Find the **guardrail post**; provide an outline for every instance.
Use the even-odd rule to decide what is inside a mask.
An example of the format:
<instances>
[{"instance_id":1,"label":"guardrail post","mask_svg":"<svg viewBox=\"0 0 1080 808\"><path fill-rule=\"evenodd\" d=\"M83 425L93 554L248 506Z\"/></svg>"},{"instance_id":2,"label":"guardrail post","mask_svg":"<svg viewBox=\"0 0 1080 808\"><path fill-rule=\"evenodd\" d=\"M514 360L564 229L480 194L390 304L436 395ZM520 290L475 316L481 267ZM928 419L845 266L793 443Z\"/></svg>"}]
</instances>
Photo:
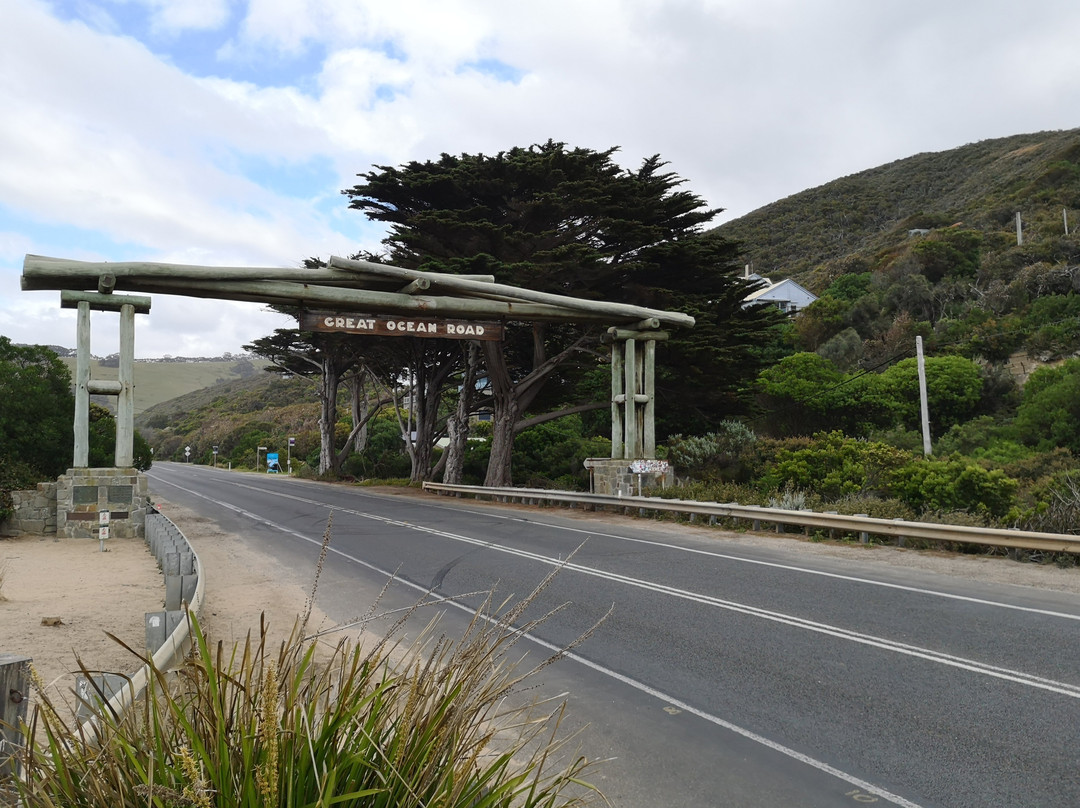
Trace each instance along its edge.
<instances>
[{"instance_id":1,"label":"guardrail post","mask_svg":"<svg viewBox=\"0 0 1080 808\"><path fill-rule=\"evenodd\" d=\"M76 719L80 725L99 712L103 704L109 701L125 687L130 681L128 677L113 673L100 673L88 677L81 675L77 676L75 691L78 702L76 709Z\"/></svg>"},{"instance_id":2,"label":"guardrail post","mask_svg":"<svg viewBox=\"0 0 1080 808\"><path fill-rule=\"evenodd\" d=\"M29 657L10 653L0 653L0 779L18 776L20 772L18 757L24 739L19 727L25 725L29 691L29 664L33 660Z\"/></svg>"},{"instance_id":3,"label":"guardrail post","mask_svg":"<svg viewBox=\"0 0 1080 808\"><path fill-rule=\"evenodd\" d=\"M869 533L863 530L860 534L860 542L863 544L867 544L869 539ZM868 514L854 514L858 518L868 518Z\"/></svg>"},{"instance_id":4,"label":"guardrail post","mask_svg":"<svg viewBox=\"0 0 1080 808\"><path fill-rule=\"evenodd\" d=\"M145 613L145 649L152 654L157 652L185 617L186 613L182 610L169 610Z\"/></svg>"}]
</instances>

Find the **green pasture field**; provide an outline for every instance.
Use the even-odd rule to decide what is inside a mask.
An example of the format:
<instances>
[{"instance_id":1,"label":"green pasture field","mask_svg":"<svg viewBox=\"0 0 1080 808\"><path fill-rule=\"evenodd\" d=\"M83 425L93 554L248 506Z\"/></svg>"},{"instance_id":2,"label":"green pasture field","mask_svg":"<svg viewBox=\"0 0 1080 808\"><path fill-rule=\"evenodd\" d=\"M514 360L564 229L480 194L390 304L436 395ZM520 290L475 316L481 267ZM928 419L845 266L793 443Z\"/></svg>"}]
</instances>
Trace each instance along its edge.
<instances>
[{"instance_id":1,"label":"green pasture field","mask_svg":"<svg viewBox=\"0 0 1080 808\"><path fill-rule=\"evenodd\" d=\"M254 363L246 360L234 361L216 361L178 362L154 362L136 361L134 365L135 385L134 411L136 415L159 403L224 382L233 381L252 374L253 364L256 372L261 372L263 365L261 361ZM99 360L92 360L91 378L103 380L114 380L118 378L118 367L101 367ZM73 375L75 371L75 357L66 357L62 360L67 364Z\"/></svg>"}]
</instances>

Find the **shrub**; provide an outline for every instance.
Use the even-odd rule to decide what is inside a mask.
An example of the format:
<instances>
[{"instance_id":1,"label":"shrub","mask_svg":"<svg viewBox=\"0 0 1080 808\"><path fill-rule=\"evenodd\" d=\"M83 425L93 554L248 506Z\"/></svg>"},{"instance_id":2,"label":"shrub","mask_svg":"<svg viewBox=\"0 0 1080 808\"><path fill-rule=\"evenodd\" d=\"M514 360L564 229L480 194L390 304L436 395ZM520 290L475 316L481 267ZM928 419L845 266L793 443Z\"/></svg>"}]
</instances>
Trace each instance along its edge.
<instances>
[{"instance_id":1,"label":"shrub","mask_svg":"<svg viewBox=\"0 0 1080 808\"><path fill-rule=\"evenodd\" d=\"M584 466L585 459L591 457L609 457L611 452L610 438L583 435L583 425L580 416L571 415L528 428L515 437L512 456L512 465L514 477L529 487L546 487L555 486L570 490L587 490L589 482L588 470Z\"/></svg>"},{"instance_id":2,"label":"shrub","mask_svg":"<svg viewBox=\"0 0 1080 808\"><path fill-rule=\"evenodd\" d=\"M42 475L39 479L56 478L68 468L72 458L74 399L71 389L71 378L68 369L51 349L41 346L22 346L13 344L7 337L0 336L0 467L17 462L26 464Z\"/></svg>"},{"instance_id":3,"label":"shrub","mask_svg":"<svg viewBox=\"0 0 1080 808\"><path fill-rule=\"evenodd\" d=\"M1058 447L1065 447L1076 453L1080 453L1080 360L1070 360L1059 366L1039 368L1031 374L1023 389L1023 400L1017 410L1015 425L1018 436L1023 442L1042 451L1048 451Z\"/></svg>"},{"instance_id":4,"label":"shrub","mask_svg":"<svg viewBox=\"0 0 1080 808\"><path fill-rule=\"evenodd\" d=\"M925 367L928 407L935 426L943 430L969 419L979 406L983 385L981 370L973 361L957 356L926 357ZM920 398L917 359L909 358L894 365L881 374L877 393L884 399L883 406L890 406L897 420L909 428L918 428L920 421Z\"/></svg>"},{"instance_id":5,"label":"shrub","mask_svg":"<svg viewBox=\"0 0 1080 808\"><path fill-rule=\"evenodd\" d=\"M1027 509L1021 512L1016 522L1021 529L1069 534L1075 534L1080 524L1080 470L1072 469L1054 473L1033 486L1030 492L1031 503Z\"/></svg>"},{"instance_id":6,"label":"shrub","mask_svg":"<svg viewBox=\"0 0 1080 808\"><path fill-rule=\"evenodd\" d=\"M748 485L722 482L698 482L682 483L673 487L650 491L651 496L669 499L682 499L701 502L732 503L754 506L766 506L769 499L758 490Z\"/></svg>"},{"instance_id":7,"label":"shrub","mask_svg":"<svg viewBox=\"0 0 1080 808\"><path fill-rule=\"evenodd\" d=\"M300 629L276 651L267 641L266 631L229 651L208 641L192 617L195 652L174 678L155 669L147 699L118 718L105 711L97 744L88 745L84 728L69 730L39 687L39 702L27 733L40 732L46 748L31 749L18 791L26 808L184 805L247 808L294 805L391 806L575 806L592 790L579 779L589 764L583 757L567 756L559 729L564 705L509 706L507 697L533 672L517 673L507 654L520 632L515 626L530 598L499 614L479 613L459 642L426 633L427 653L418 643L399 670L388 665L385 640L369 653L343 641L324 659Z\"/></svg>"},{"instance_id":8,"label":"shrub","mask_svg":"<svg viewBox=\"0 0 1080 808\"><path fill-rule=\"evenodd\" d=\"M1018 487L1017 481L1009 477L1000 469L989 470L967 459L939 460L920 460L894 472L891 489L893 493L917 511L933 510L942 512L963 510L975 513L986 512L995 517L1004 517L1015 504Z\"/></svg>"},{"instance_id":9,"label":"shrub","mask_svg":"<svg viewBox=\"0 0 1080 808\"><path fill-rule=\"evenodd\" d=\"M833 500L855 493L872 492L886 489L894 471L910 461L911 455L886 444L853 439L836 431L829 433L818 433L808 447L795 450L782 449L777 453L775 463L759 480L764 490L777 490L787 485L816 493L824 499Z\"/></svg>"},{"instance_id":10,"label":"shrub","mask_svg":"<svg viewBox=\"0 0 1080 808\"><path fill-rule=\"evenodd\" d=\"M671 461L677 473L704 480L744 481L749 477L750 454L757 439L753 431L741 423L733 421L721 421L716 431L700 436L685 437L675 434L666 443L667 458Z\"/></svg>"}]
</instances>

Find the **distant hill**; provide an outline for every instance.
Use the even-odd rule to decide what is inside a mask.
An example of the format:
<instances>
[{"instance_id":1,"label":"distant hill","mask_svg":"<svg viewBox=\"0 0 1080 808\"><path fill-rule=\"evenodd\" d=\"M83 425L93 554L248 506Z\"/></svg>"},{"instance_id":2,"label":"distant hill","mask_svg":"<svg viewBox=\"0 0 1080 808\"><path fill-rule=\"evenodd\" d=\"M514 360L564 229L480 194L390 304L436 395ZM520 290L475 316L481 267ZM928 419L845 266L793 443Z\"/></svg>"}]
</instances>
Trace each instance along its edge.
<instances>
[{"instance_id":1,"label":"distant hill","mask_svg":"<svg viewBox=\"0 0 1080 808\"><path fill-rule=\"evenodd\" d=\"M162 402L170 400L191 392L233 380L268 375L265 371L266 363L260 359L253 360L246 358L203 360L195 359L139 360L134 363L135 389L135 413L139 414ZM92 360L91 372L92 378L104 380L118 378L118 367L112 364L110 358ZM113 409L116 398L94 396L94 400ZM74 376L76 359L71 355L61 357Z\"/></svg>"},{"instance_id":2,"label":"distant hill","mask_svg":"<svg viewBox=\"0 0 1080 808\"><path fill-rule=\"evenodd\" d=\"M958 226L989 234L1002 234L1007 242L1015 238L1015 213L1021 212L1028 239L1044 239L1064 235L1063 208L1071 212L1070 230L1080 228L1080 129L1056 132L1043 132L983 141L942 152L920 154L841 178L769 204L747 215L719 226L714 232L743 244L755 271L764 276L791 277L819 292L836 273L814 271L856 254L872 262L881 251L907 242L910 230Z\"/></svg>"},{"instance_id":3,"label":"distant hill","mask_svg":"<svg viewBox=\"0 0 1080 808\"><path fill-rule=\"evenodd\" d=\"M296 377L287 378L271 372L260 372L246 377L212 384L155 404L136 416L135 425L155 449L155 457L180 459L183 447L192 446L192 462L211 463L213 445L220 448L218 462L223 465L231 461L238 465L255 465L256 446L264 446L286 457L289 436L295 439L292 458L306 457L319 447L317 383L311 379Z\"/></svg>"},{"instance_id":4,"label":"distant hill","mask_svg":"<svg viewBox=\"0 0 1080 808\"><path fill-rule=\"evenodd\" d=\"M879 368L914 351L915 336L923 336L931 353L953 353L1004 366L1010 358L1022 357L1024 366L1080 354L1080 199L1080 129L996 138L942 152L921 154L845 177L776 202L709 232L740 244L753 271L774 281L791 278L821 297L791 323L794 350L818 352L843 370ZM1017 213L1023 226L1018 240Z\"/></svg>"}]
</instances>

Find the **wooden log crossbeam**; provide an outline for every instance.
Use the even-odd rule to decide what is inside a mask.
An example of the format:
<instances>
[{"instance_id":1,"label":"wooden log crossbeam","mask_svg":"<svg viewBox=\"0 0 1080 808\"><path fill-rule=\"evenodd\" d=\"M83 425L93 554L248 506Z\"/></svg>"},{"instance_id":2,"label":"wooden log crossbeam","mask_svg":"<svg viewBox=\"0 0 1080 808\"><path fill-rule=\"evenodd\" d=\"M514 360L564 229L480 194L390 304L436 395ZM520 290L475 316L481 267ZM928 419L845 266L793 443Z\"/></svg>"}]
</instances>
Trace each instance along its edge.
<instances>
[{"instance_id":1,"label":"wooden log crossbeam","mask_svg":"<svg viewBox=\"0 0 1080 808\"><path fill-rule=\"evenodd\" d=\"M411 311L467 316L477 315L522 320L580 321L611 324L692 327L694 318L679 312L666 312L628 304L586 300L494 283L486 276L455 276L332 257L327 268L310 269L274 267L214 267L144 262L95 263L26 255L21 282L23 290L109 290L162 293L185 296L293 304L316 303L382 311ZM382 286L378 289L356 288L363 283ZM425 281L432 294L419 295Z\"/></svg>"}]
</instances>

